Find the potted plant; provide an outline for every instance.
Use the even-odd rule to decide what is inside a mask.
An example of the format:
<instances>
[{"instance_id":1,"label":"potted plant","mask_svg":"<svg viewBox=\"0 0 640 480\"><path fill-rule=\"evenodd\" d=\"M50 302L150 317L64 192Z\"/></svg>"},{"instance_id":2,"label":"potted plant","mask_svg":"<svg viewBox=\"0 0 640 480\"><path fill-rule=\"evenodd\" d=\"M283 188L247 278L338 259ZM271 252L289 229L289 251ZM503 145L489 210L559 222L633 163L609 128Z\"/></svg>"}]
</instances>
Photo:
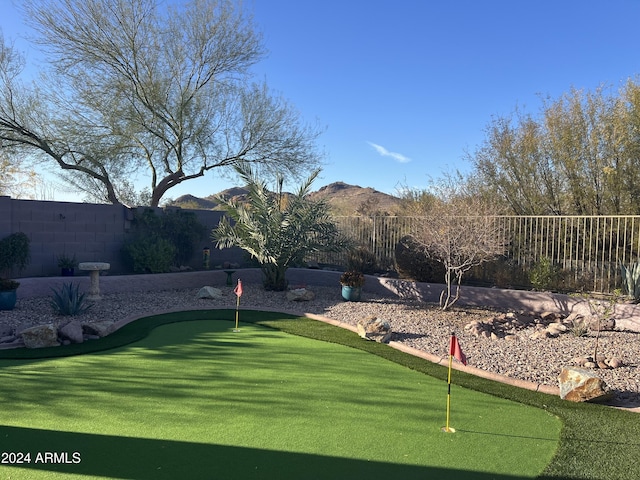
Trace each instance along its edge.
<instances>
[{"instance_id":1,"label":"potted plant","mask_svg":"<svg viewBox=\"0 0 640 480\"><path fill-rule=\"evenodd\" d=\"M365 282L365 276L360 272L351 270L343 273L340 278L340 282L342 286L342 298L348 301L359 301L361 296L361 289Z\"/></svg>"},{"instance_id":2,"label":"potted plant","mask_svg":"<svg viewBox=\"0 0 640 480\"><path fill-rule=\"evenodd\" d=\"M19 282L7 278L15 267L19 270L24 269L30 260L29 239L26 234L19 232L10 235L0 240L0 310L10 310L14 308L16 303L17 297L16 291L19 286Z\"/></svg>"},{"instance_id":3,"label":"potted plant","mask_svg":"<svg viewBox=\"0 0 640 480\"><path fill-rule=\"evenodd\" d=\"M58 266L61 270L61 276L73 276L75 267L77 266L77 262L75 254L71 258L64 253L58 256Z\"/></svg>"}]
</instances>

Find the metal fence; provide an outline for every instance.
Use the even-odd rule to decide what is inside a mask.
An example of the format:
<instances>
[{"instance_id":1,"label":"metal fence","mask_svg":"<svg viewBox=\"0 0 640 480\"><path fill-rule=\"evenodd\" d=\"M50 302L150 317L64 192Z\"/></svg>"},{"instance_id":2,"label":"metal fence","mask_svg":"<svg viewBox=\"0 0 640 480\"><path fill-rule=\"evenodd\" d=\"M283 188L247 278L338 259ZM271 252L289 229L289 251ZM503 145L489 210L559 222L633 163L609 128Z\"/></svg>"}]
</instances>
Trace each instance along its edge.
<instances>
[{"instance_id":1,"label":"metal fence","mask_svg":"<svg viewBox=\"0 0 640 480\"><path fill-rule=\"evenodd\" d=\"M607 293L620 286L620 264L628 264L637 260L640 252L640 216L501 216L489 218L499 223L505 247L504 261L521 269L525 273L545 258L549 260L562 271L563 278L589 291ZM335 220L341 231L349 236L358 244L367 247L375 256L381 266L392 266L395 260L395 248L401 238L416 231L419 222L429 222L429 217L336 217ZM340 265L347 265L348 252L317 257L318 261ZM476 217L486 223L487 218Z\"/></svg>"}]
</instances>

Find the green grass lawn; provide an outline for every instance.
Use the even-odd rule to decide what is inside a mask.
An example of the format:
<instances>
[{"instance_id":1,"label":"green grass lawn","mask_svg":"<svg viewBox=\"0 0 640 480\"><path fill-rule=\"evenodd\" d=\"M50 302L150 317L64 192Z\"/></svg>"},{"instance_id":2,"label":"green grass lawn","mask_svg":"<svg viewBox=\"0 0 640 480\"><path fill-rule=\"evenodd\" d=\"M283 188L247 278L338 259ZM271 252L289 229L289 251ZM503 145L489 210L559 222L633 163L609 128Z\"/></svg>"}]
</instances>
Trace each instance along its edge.
<instances>
[{"instance_id":1,"label":"green grass lawn","mask_svg":"<svg viewBox=\"0 0 640 480\"><path fill-rule=\"evenodd\" d=\"M379 344L364 341L351 332L308 319L263 312L241 311L242 332L232 333L232 310L170 314L142 319L101 340L71 347L3 352L0 367L2 409L0 413L0 452L30 452L32 462L21 467L0 465L0 479L99 478L138 479L188 478L193 479L431 478L480 479L570 478L577 479L640 478L634 455L624 453L637 447L638 416L601 406L569 404L551 396L525 391L454 372L451 425L458 430L455 434L442 433L446 402L446 369ZM69 357L8 359L10 355L49 357L72 352Z\"/></svg>"}]
</instances>

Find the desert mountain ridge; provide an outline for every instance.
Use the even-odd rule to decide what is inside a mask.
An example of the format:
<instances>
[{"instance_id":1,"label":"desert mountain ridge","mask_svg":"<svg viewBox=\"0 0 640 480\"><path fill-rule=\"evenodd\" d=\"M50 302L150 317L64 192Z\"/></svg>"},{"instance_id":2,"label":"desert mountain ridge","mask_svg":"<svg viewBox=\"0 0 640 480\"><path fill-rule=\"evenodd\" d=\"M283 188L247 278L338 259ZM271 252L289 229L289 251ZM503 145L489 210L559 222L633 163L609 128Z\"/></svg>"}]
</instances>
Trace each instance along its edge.
<instances>
[{"instance_id":1,"label":"desert mountain ridge","mask_svg":"<svg viewBox=\"0 0 640 480\"><path fill-rule=\"evenodd\" d=\"M396 213L400 202L399 198L376 190L370 187L362 187L341 182L334 182L310 193L309 197L313 200L324 198L330 206L334 215L379 214L383 215ZM202 198L187 194L179 197L172 201L170 205L194 209L216 210L220 208L215 200L215 194ZM248 192L245 187L234 187L221 191L217 195L228 197L236 197L239 201L243 200Z\"/></svg>"}]
</instances>

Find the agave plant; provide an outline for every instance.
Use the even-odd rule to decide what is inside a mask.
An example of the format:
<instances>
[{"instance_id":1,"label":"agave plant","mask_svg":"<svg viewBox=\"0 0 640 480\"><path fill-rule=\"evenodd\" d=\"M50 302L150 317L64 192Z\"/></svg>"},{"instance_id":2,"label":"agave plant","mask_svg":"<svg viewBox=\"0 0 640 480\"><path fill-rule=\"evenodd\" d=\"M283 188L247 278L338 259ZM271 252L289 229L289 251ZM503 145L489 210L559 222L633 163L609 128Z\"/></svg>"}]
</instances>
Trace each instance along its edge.
<instances>
[{"instance_id":1,"label":"agave plant","mask_svg":"<svg viewBox=\"0 0 640 480\"><path fill-rule=\"evenodd\" d=\"M631 297L636 303L640 302L640 261L637 261L627 266L620 264L622 279L622 283L627 295Z\"/></svg>"},{"instance_id":2,"label":"agave plant","mask_svg":"<svg viewBox=\"0 0 640 480\"><path fill-rule=\"evenodd\" d=\"M53 288L53 296L50 302L50 304L56 313L61 315L70 316L80 315L88 310L92 307L92 304L86 302L85 293L79 294L79 286L71 283L65 283L58 292Z\"/></svg>"},{"instance_id":3,"label":"agave plant","mask_svg":"<svg viewBox=\"0 0 640 480\"><path fill-rule=\"evenodd\" d=\"M259 262L264 276L264 287L268 290L284 290L288 287L285 277L286 270L290 267L302 264L307 256L314 253L324 251L336 252L349 248L352 243L342 235L330 217L328 204L323 201L313 201L307 198L312 183L320 171L315 171L302 185L296 193L290 194L283 193L283 178L279 177L275 192L269 191L265 182L257 178L248 166L240 166L235 169L246 183L248 191L248 200L244 203L218 196L216 199L223 208L226 214L212 234L218 248L238 247L246 251Z\"/></svg>"}]
</instances>

